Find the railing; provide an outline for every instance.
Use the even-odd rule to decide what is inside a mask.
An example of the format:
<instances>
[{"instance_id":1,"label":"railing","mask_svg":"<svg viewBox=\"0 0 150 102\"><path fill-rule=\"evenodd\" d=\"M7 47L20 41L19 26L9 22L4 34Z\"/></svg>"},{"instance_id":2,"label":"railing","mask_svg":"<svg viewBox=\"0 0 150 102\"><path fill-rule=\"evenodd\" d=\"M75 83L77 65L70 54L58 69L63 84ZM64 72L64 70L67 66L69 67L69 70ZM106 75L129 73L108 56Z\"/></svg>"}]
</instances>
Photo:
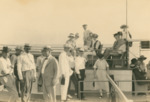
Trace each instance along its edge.
<instances>
[{"instance_id":1,"label":"railing","mask_svg":"<svg viewBox=\"0 0 150 102\"><path fill-rule=\"evenodd\" d=\"M122 100L118 102L134 102L132 100L128 100L127 98L121 90L117 85L108 74L107 76L108 80L98 81L93 81L96 82L110 82L111 85L115 90L118 94L121 99ZM78 84L78 96L80 100L81 98L81 93L93 93L95 92L90 90L90 91L85 90L87 91L80 91L80 83L83 82L94 82L92 81L79 81ZM111 100L111 96L109 92L109 97ZM112 102L116 102L116 99L115 101L109 100ZM115 98L117 97L112 97ZM112 94L112 93L111 92L111 94Z\"/></svg>"}]
</instances>

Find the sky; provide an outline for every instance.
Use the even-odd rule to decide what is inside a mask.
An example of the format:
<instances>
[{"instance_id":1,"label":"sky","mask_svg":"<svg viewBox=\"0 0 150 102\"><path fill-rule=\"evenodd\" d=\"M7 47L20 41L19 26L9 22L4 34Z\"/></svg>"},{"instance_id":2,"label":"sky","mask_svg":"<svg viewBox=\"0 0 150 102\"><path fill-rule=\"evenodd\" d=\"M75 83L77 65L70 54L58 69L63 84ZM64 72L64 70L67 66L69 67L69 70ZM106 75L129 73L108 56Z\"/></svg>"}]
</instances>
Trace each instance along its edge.
<instances>
[{"instance_id":1,"label":"sky","mask_svg":"<svg viewBox=\"0 0 150 102\"><path fill-rule=\"evenodd\" d=\"M99 35L99 40L104 44L112 44L114 41L113 34L119 31L122 24L126 24L126 0L0 0L0 44L22 44L26 43L37 44L63 44L68 38L69 33L79 33L80 37L78 41L79 44L82 44L83 40L83 32L82 25L87 24L90 31ZM149 22L150 14L150 0L128 0L128 4L127 8L128 10L127 17L127 22L129 27L128 31L129 30L133 37L133 39L150 39L150 20Z\"/></svg>"}]
</instances>

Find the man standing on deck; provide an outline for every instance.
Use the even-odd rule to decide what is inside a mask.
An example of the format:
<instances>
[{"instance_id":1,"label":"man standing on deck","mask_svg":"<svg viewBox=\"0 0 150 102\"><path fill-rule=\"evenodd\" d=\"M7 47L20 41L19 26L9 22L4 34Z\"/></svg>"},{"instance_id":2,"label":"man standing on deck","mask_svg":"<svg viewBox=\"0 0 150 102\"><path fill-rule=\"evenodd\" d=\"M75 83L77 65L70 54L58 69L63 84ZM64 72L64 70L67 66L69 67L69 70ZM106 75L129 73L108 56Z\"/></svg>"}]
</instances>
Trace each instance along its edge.
<instances>
[{"instance_id":1,"label":"man standing on deck","mask_svg":"<svg viewBox=\"0 0 150 102\"><path fill-rule=\"evenodd\" d=\"M69 44L65 44L64 46L64 50L59 56L59 64L60 70L61 74L60 72L61 76L61 80L63 80L61 84L61 102L65 102L67 100L67 96L68 88L70 77L71 76L73 72L70 67L69 62L68 54L69 55L70 54L71 46Z\"/></svg>"},{"instance_id":2,"label":"man standing on deck","mask_svg":"<svg viewBox=\"0 0 150 102\"><path fill-rule=\"evenodd\" d=\"M43 95L45 102L56 102L56 83L57 85L59 78L58 80L58 75L59 69L58 62L55 58L55 57L52 56L51 53L52 50L50 46L47 46L43 48L43 54L45 57L45 59L43 60L41 68L39 69L41 69L40 73L41 71L43 82Z\"/></svg>"},{"instance_id":3,"label":"man standing on deck","mask_svg":"<svg viewBox=\"0 0 150 102\"><path fill-rule=\"evenodd\" d=\"M13 66L11 66L11 63L8 57L9 57L9 53L10 49L7 47L3 47L2 52L2 57L0 59L0 83L1 83L5 86L8 91L8 94L9 92L11 96L10 101L11 102L16 102L17 98L18 98L18 94L16 88L15 82L15 78L13 74L12 75L13 71Z\"/></svg>"},{"instance_id":4,"label":"man standing on deck","mask_svg":"<svg viewBox=\"0 0 150 102\"><path fill-rule=\"evenodd\" d=\"M21 98L22 102L29 102L30 100L32 88L32 84L36 79L36 69L33 55L30 53L31 46L29 44L25 44L24 46L24 50L25 52L21 54L18 58L18 67L17 65L18 69L18 73L21 84L21 94L22 92ZM26 100L25 98L26 95Z\"/></svg>"},{"instance_id":5,"label":"man standing on deck","mask_svg":"<svg viewBox=\"0 0 150 102\"><path fill-rule=\"evenodd\" d=\"M16 53L15 54L11 56L11 61L12 65L14 68L14 74L16 78L16 86L19 98L21 96L20 87L20 82L18 74L17 65L17 59L21 54L23 50L24 49L20 46L17 46L15 49Z\"/></svg>"},{"instance_id":6,"label":"man standing on deck","mask_svg":"<svg viewBox=\"0 0 150 102\"><path fill-rule=\"evenodd\" d=\"M87 24L84 24L83 27L84 30L83 35L84 46L88 47L86 48L89 49L90 48L92 40L92 32L89 30L87 30Z\"/></svg>"}]
</instances>

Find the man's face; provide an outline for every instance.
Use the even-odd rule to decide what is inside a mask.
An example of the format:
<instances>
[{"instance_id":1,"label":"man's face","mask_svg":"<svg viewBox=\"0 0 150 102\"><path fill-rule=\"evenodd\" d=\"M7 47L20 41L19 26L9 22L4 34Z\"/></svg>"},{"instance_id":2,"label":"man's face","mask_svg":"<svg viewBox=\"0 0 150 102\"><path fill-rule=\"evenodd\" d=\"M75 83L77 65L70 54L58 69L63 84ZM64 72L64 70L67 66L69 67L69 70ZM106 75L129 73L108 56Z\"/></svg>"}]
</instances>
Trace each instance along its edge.
<instances>
[{"instance_id":1,"label":"man's face","mask_svg":"<svg viewBox=\"0 0 150 102\"><path fill-rule=\"evenodd\" d=\"M2 54L4 58L8 58L10 54L9 52L5 53L7 52L3 52L3 54Z\"/></svg>"},{"instance_id":2,"label":"man's face","mask_svg":"<svg viewBox=\"0 0 150 102\"><path fill-rule=\"evenodd\" d=\"M83 29L86 30L87 28L87 26L83 26Z\"/></svg>"},{"instance_id":3,"label":"man's face","mask_svg":"<svg viewBox=\"0 0 150 102\"><path fill-rule=\"evenodd\" d=\"M17 49L16 52L17 55L20 55L21 54L21 50Z\"/></svg>"},{"instance_id":4,"label":"man's face","mask_svg":"<svg viewBox=\"0 0 150 102\"><path fill-rule=\"evenodd\" d=\"M49 56L50 52L49 50L44 50L43 53L44 56L47 57Z\"/></svg>"},{"instance_id":5,"label":"man's face","mask_svg":"<svg viewBox=\"0 0 150 102\"><path fill-rule=\"evenodd\" d=\"M30 53L29 52L31 48L29 47L25 47L24 49L26 53Z\"/></svg>"},{"instance_id":6,"label":"man's face","mask_svg":"<svg viewBox=\"0 0 150 102\"><path fill-rule=\"evenodd\" d=\"M120 36L116 35L117 36L114 36L116 40L118 40Z\"/></svg>"}]
</instances>

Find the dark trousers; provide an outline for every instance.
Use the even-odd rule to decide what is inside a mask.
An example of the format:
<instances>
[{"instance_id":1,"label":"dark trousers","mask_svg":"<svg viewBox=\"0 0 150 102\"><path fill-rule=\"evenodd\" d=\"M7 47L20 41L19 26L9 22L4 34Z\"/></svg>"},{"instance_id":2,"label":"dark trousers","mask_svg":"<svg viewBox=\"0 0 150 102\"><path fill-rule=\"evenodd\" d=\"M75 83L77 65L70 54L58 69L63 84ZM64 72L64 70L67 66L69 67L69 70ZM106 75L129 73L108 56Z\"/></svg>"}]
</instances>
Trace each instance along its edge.
<instances>
[{"instance_id":1,"label":"dark trousers","mask_svg":"<svg viewBox=\"0 0 150 102\"><path fill-rule=\"evenodd\" d=\"M28 102L30 100L32 88L33 78L33 71L31 70L26 71L22 72L23 77L23 81L21 81L21 95L22 93L21 98L22 102L26 102L27 101ZM27 100L24 100L24 96L28 97L27 98Z\"/></svg>"},{"instance_id":2,"label":"dark trousers","mask_svg":"<svg viewBox=\"0 0 150 102\"><path fill-rule=\"evenodd\" d=\"M81 78L78 77L78 81L84 81L85 75L85 69L82 69L81 68L80 73ZM80 91L84 91L84 83L82 82L80 82ZM78 96L79 98L82 98L80 99L84 98L84 94L82 93L80 93L80 97L79 97L79 93Z\"/></svg>"},{"instance_id":3,"label":"dark trousers","mask_svg":"<svg viewBox=\"0 0 150 102\"><path fill-rule=\"evenodd\" d=\"M70 77L68 90L68 94L71 94L70 90L71 91L70 87L71 89L71 80L73 82L75 90L75 93L79 92L78 91L78 79L76 73L74 71L73 69L73 73Z\"/></svg>"}]
</instances>

